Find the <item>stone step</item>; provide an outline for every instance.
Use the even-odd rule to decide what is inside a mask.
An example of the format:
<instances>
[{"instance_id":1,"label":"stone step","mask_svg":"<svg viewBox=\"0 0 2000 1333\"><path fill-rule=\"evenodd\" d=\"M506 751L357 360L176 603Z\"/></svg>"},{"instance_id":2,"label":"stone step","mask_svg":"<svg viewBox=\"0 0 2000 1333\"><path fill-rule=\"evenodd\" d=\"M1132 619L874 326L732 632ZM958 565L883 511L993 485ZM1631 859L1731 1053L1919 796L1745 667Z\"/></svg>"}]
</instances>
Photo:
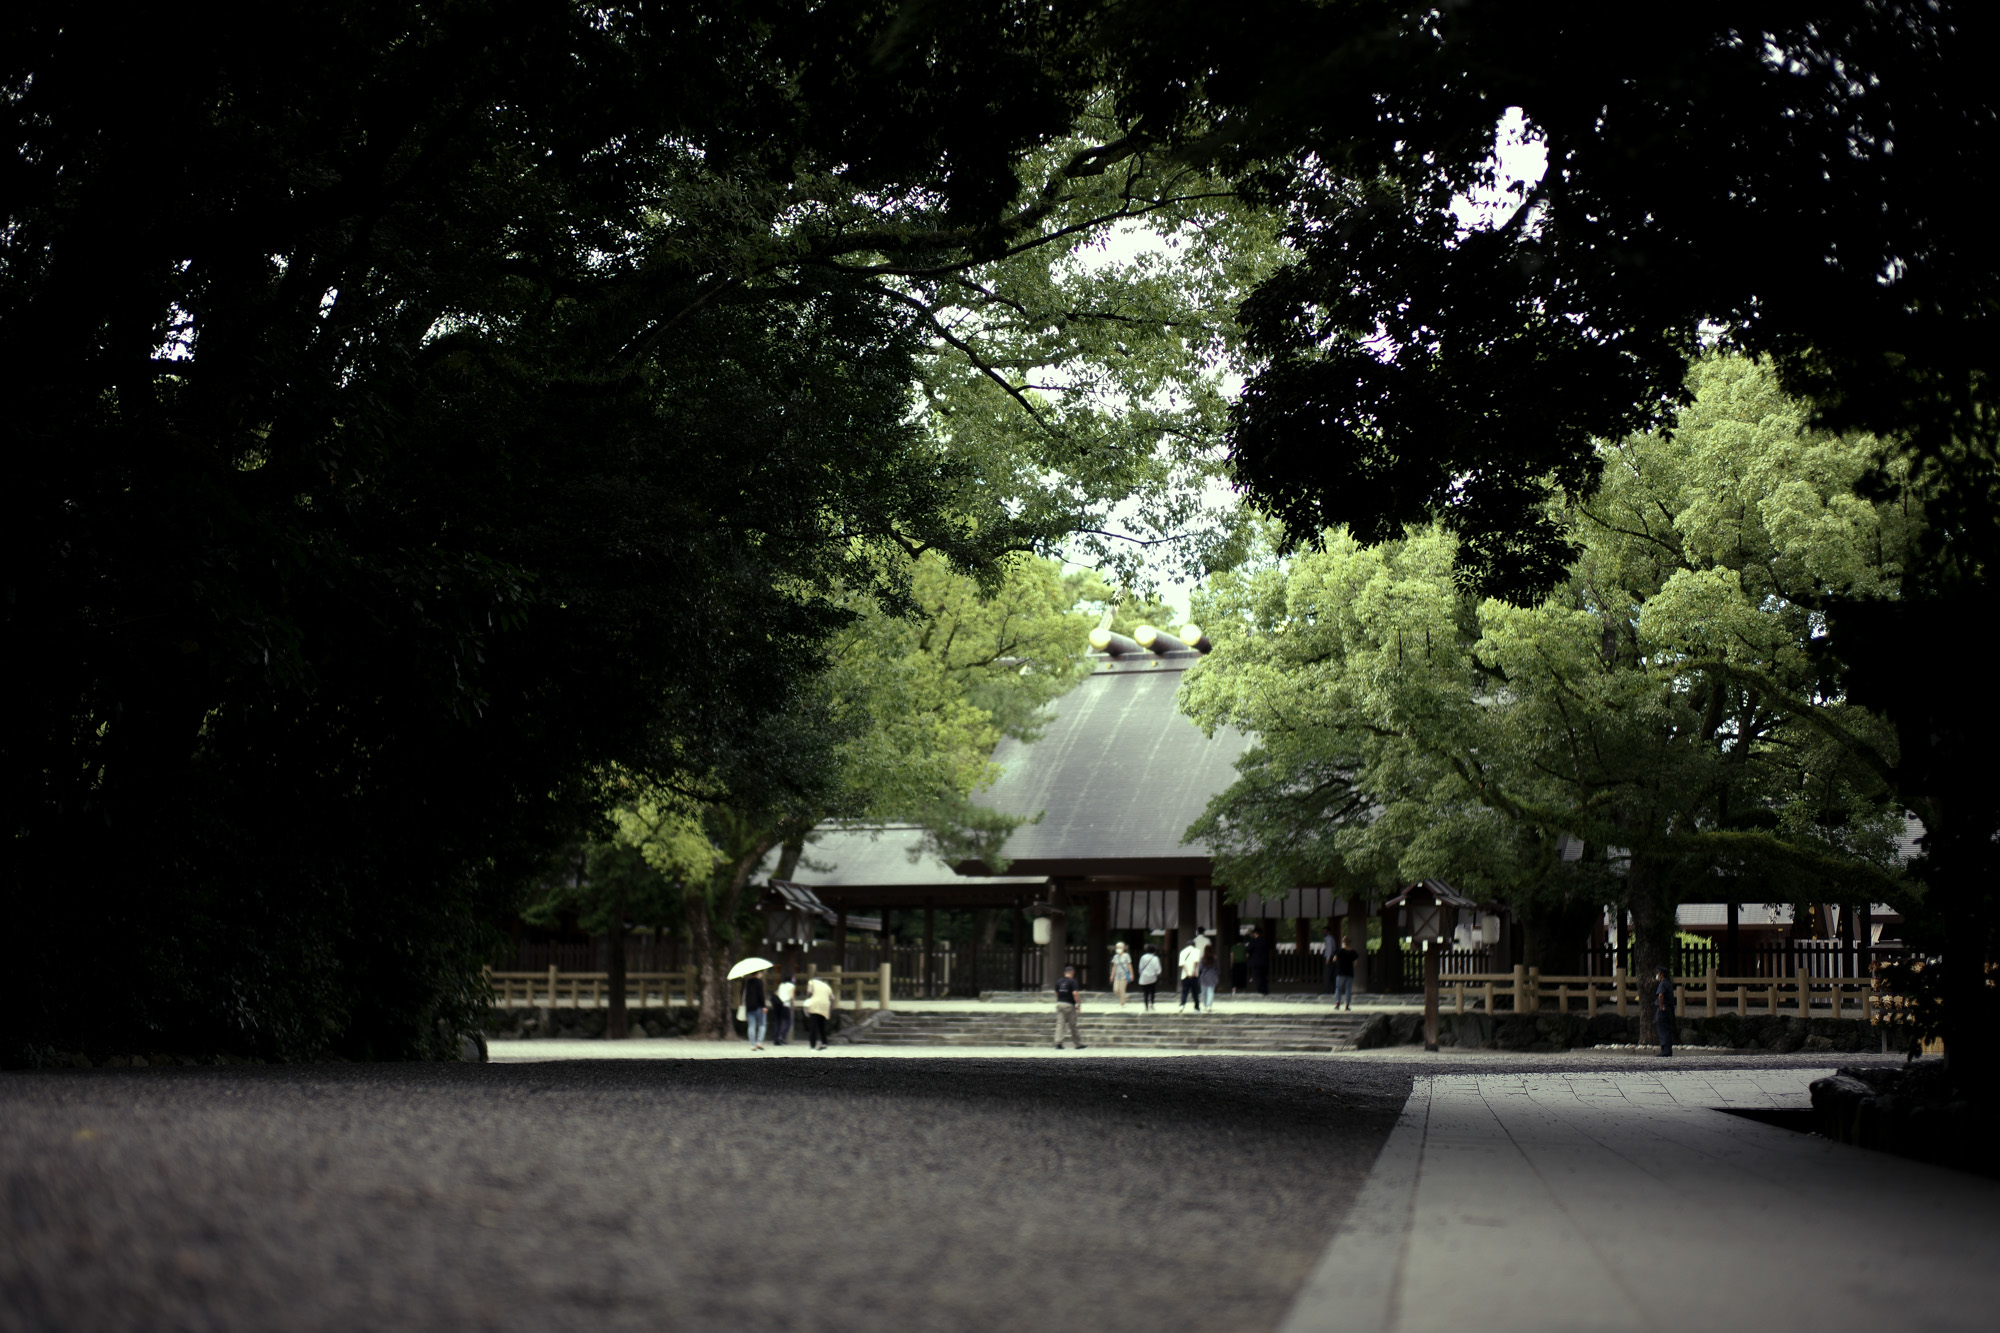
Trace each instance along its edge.
<instances>
[{"instance_id":1,"label":"stone step","mask_svg":"<svg viewBox=\"0 0 2000 1333\"><path fill-rule=\"evenodd\" d=\"M1084 1021L1123 1028L1209 1030L1276 1030L1313 1031L1366 1026L1366 1015L1353 1018L1301 1020L1277 1017L1226 1019L1207 1016L1147 1018L1100 1014L1086 1009L1082 1016ZM956 1016L894 1015L879 1021L899 1026L943 1029L957 1027L984 1029L1011 1026L1028 1026L1053 1022L1055 1016L1053 1012L980 1018Z\"/></svg>"},{"instance_id":2,"label":"stone step","mask_svg":"<svg viewBox=\"0 0 2000 1333\"><path fill-rule=\"evenodd\" d=\"M1236 1035L1316 1035L1359 1031L1362 1025L1301 1026L1297 1027L1232 1025L1138 1028L1132 1026L1094 1023L1087 1015L1082 1021L1098 1030L1139 1035L1146 1033L1179 1037L1218 1033ZM879 1029L939 1035L1039 1031L1051 1028L1055 1020L1050 1020L1029 1024L986 1025L908 1025L885 1023L876 1025Z\"/></svg>"},{"instance_id":3,"label":"stone step","mask_svg":"<svg viewBox=\"0 0 2000 1333\"><path fill-rule=\"evenodd\" d=\"M1256 1014L1200 1014L1095 1010L1087 1004L1081 1021L1085 1044L1134 1049L1218 1049L1319 1052L1350 1046L1370 1016L1346 1013ZM1035 1047L1053 1045L1055 1015L1051 1008L1040 1012L964 1013L886 1013L847 1039L853 1043L905 1047L938 1046Z\"/></svg>"}]
</instances>

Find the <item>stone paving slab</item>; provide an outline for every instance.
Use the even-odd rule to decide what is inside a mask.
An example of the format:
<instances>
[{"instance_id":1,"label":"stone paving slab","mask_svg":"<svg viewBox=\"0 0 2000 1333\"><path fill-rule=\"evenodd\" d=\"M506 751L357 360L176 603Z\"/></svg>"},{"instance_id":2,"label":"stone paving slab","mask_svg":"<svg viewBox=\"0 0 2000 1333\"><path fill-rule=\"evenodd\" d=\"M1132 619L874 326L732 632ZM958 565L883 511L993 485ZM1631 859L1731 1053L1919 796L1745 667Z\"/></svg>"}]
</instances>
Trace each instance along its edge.
<instances>
[{"instance_id":1,"label":"stone paving slab","mask_svg":"<svg viewBox=\"0 0 2000 1333\"><path fill-rule=\"evenodd\" d=\"M1718 1108L1800 1109L1809 1106L1809 1083L1832 1070L1795 1065L1781 1068L1464 1074L1421 1078L1355 1207L1281 1325L1282 1333L1430 1333L1434 1330L1662 1330L1684 1328L1781 1330L1990 1329L2000 1317L2000 1183L1854 1148L1726 1113Z\"/></svg>"}]
</instances>

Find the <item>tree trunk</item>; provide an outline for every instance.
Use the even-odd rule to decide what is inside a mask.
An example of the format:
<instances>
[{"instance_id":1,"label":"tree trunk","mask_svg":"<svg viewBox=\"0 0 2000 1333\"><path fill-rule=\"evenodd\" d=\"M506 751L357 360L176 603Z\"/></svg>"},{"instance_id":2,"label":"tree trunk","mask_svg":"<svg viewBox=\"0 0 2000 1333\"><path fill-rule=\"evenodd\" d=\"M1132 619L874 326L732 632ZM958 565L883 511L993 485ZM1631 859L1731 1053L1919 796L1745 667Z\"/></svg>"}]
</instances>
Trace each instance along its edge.
<instances>
[{"instance_id":1,"label":"tree trunk","mask_svg":"<svg viewBox=\"0 0 2000 1333\"><path fill-rule=\"evenodd\" d=\"M689 923L699 971L701 1000L695 1035L700 1038L726 1040L735 1037L728 971L737 959L740 948L740 909L743 890L760 861L780 841L775 835L757 839L731 867L717 907L723 920L719 925L713 917L706 889L688 893Z\"/></svg>"},{"instance_id":2,"label":"tree trunk","mask_svg":"<svg viewBox=\"0 0 2000 1333\"><path fill-rule=\"evenodd\" d=\"M627 938L622 908L614 912L608 939L608 969L609 1007L606 1032L607 1040L622 1040L627 1038L629 1031L626 998Z\"/></svg>"},{"instance_id":3,"label":"tree trunk","mask_svg":"<svg viewBox=\"0 0 2000 1333\"><path fill-rule=\"evenodd\" d=\"M1650 979L1656 967L1673 968L1673 945L1678 926L1675 904L1663 901L1657 868L1646 857L1635 854L1632 858L1627 879L1627 905L1632 913L1634 933L1632 945L1632 976Z\"/></svg>"},{"instance_id":4,"label":"tree trunk","mask_svg":"<svg viewBox=\"0 0 2000 1333\"><path fill-rule=\"evenodd\" d=\"M733 1036L732 1007L728 1004L729 992L726 975L730 963L716 938L705 890L694 890L687 895L687 913L691 944L697 971L698 1011L693 1036L704 1039L726 1040Z\"/></svg>"},{"instance_id":5,"label":"tree trunk","mask_svg":"<svg viewBox=\"0 0 2000 1333\"><path fill-rule=\"evenodd\" d=\"M1396 910L1384 906L1380 912L1380 941L1376 961L1382 992L1387 993L1401 993L1403 988L1400 937Z\"/></svg>"},{"instance_id":6,"label":"tree trunk","mask_svg":"<svg viewBox=\"0 0 2000 1333\"><path fill-rule=\"evenodd\" d=\"M1526 964L1550 975L1574 974L1580 970L1583 954L1601 916L1601 907L1594 903L1567 903L1559 906L1547 905L1521 917L1524 928L1523 952Z\"/></svg>"},{"instance_id":7,"label":"tree trunk","mask_svg":"<svg viewBox=\"0 0 2000 1333\"><path fill-rule=\"evenodd\" d=\"M1991 1026L1997 1008L1986 978L1991 903L1985 890L1993 869L1992 836L1984 819L1973 824L1976 839L1966 839L1964 826L1953 820L1944 800L1935 800L1932 809L1944 815L1941 831L1926 833L1924 876L1942 933L1943 1021L1947 1068L1959 1094L1980 1105L1991 1107L2000 1096Z\"/></svg>"}]
</instances>

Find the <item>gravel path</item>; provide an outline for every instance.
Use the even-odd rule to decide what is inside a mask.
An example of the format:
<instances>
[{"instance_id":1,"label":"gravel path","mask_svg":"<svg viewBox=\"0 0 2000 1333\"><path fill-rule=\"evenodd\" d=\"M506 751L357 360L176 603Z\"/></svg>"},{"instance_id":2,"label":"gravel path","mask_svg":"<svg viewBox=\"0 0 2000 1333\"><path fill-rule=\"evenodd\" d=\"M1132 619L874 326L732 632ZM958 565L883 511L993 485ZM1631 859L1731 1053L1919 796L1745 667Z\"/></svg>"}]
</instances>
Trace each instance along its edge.
<instances>
[{"instance_id":1,"label":"gravel path","mask_svg":"<svg viewBox=\"0 0 2000 1333\"><path fill-rule=\"evenodd\" d=\"M1451 1059L848 1059L647 1061L70 1071L0 1074L0 1329L737 1329L858 1330L1105 1329L1160 1317L1212 1332L1270 1329L1322 1250L1407 1097L1412 1070L1453 1072Z\"/></svg>"}]
</instances>

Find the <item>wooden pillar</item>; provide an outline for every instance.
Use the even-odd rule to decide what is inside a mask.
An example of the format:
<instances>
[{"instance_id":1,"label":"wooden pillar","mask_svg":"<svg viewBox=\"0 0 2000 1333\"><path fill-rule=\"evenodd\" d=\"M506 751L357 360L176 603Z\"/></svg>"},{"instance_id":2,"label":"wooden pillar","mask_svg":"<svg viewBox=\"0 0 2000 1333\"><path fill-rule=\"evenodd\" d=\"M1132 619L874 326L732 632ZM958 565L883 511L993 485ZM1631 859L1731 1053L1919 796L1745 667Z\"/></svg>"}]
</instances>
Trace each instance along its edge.
<instances>
[{"instance_id":1,"label":"wooden pillar","mask_svg":"<svg viewBox=\"0 0 2000 1333\"><path fill-rule=\"evenodd\" d=\"M1338 948L1338 940L1346 934L1344 909L1348 906L1347 899L1332 897L1329 903L1330 910L1327 923L1327 932L1335 942L1333 948ZM1330 994L1331 986L1329 969L1333 955L1329 952L1326 957L1319 959L1315 965L1319 968L1315 988ZM1361 978L1357 975L1356 982L1360 984Z\"/></svg>"},{"instance_id":2,"label":"wooden pillar","mask_svg":"<svg viewBox=\"0 0 2000 1333\"><path fill-rule=\"evenodd\" d=\"M1629 914L1622 904L1616 908L1617 920L1615 964L1614 970L1627 972L1631 972L1631 959L1629 954L1628 931Z\"/></svg>"},{"instance_id":3,"label":"wooden pillar","mask_svg":"<svg viewBox=\"0 0 2000 1333\"><path fill-rule=\"evenodd\" d=\"M1839 930L1841 969L1836 975L1856 976L1855 957L1854 907L1844 905L1839 908L1840 923ZM1835 991L1836 998L1840 994L1836 986ZM1838 1016L1836 999L1836 1017Z\"/></svg>"},{"instance_id":4,"label":"wooden pillar","mask_svg":"<svg viewBox=\"0 0 2000 1333\"><path fill-rule=\"evenodd\" d=\"M1014 990L1018 992L1025 989L1025 951L1026 939L1025 920L1021 901L1018 896L1011 906L1011 932L1014 956Z\"/></svg>"},{"instance_id":5,"label":"wooden pillar","mask_svg":"<svg viewBox=\"0 0 2000 1333\"><path fill-rule=\"evenodd\" d=\"M1052 881L1051 893L1050 942L1045 946L1044 961L1043 990L1052 994L1057 982L1061 980L1067 961L1067 911L1071 900L1064 880Z\"/></svg>"},{"instance_id":6,"label":"wooden pillar","mask_svg":"<svg viewBox=\"0 0 2000 1333\"><path fill-rule=\"evenodd\" d=\"M1727 975L1734 976L1742 975L1739 959L1740 933L1740 904L1731 901L1727 906L1725 941L1726 959L1724 965Z\"/></svg>"},{"instance_id":7,"label":"wooden pillar","mask_svg":"<svg viewBox=\"0 0 2000 1333\"><path fill-rule=\"evenodd\" d=\"M894 910L885 906L882 910L882 934L883 960L894 964L893 949ZM904 970L898 967L897 972Z\"/></svg>"},{"instance_id":8,"label":"wooden pillar","mask_svg":"<svg viewBox=\"0 0 2000 1333\"><path fill-rule=\"evenodd\" d=\"M1233 951L1240 937L1240 925L1239 904L1229 901L1226 890L1217 889L1215 918L1217 937L1216 943L1217 953L1216 962L1222 987L1230 987Z\"/></svg>"},{"instance_id":9,"label":"wooden pillar","mask_svg":"<svg viewBox=\"0 0 2000 1333\"><path fill-rule=\"evenodd\" d=\"M845 970L848 965L847 951L848 941L848 912L844 901L837 909L835 933L835 965L837 969Z\"/></svg>"},{"instance_id":10,"label":"wooden pillar","mask_svg":"<svg viewBox=\"0 0 2000 1333\"><path fill-rule=\"evenodd\" d=\"M922 995L926 998L935 998L934 954L935 944L935 917L934 900L926 898L923 905L923 948L921 973Z\"/></svg>"},{"instance_id":11,"label":"wooden pillar","mask_svg":"<svg viewBox=\"0 0 2000 1333\"><path fill-rule=\"evenodd\" d=\"M1438 966L1439 942L1427 939L1421 942L1424 964L1424 1050L1431 1052L1437 1051L1439 981Z\"/></svg>"},{"instance_id":12,"label":"wooden pillar","mask_svg":"<svg viewBox=\"0 0 2000 1333\"><path fill-rule=\"evenodd\" d=\"M1177 883L1177 908L1180 924L1180 939L1174 951L1174 956L1166 961L1177 986L1179 981L1177 963L1179 950L1198 937L1199 931L1199 906L1198 891L1195 879L1183 876Z\"/></svg>"},{"instance_id":13,"label":"wooden pillar","mask_svg":"<svg viewBox=\"0 0 2000 1333\"><path fill-rule=\"evenodd\" d=\"M1110 893L1091 893L1087 902L1087 942L1085 979L1091 989L1108 991L1110 987L1109 966L1110 935L1109 924Z\"/></svg>"},{"instance_id":14,"label":"wooden pillar","mask_svg":"<svg viewBox=\"0 0 2000 1333\"><path fill-rule=\"evenodd\" d=\"M1856 943L1856 976L1864 978L1871 976L1873 937L1872 904L1865 901L1855 909L1857 916L1855 933Z\"/></svg>"}]
</instances>

